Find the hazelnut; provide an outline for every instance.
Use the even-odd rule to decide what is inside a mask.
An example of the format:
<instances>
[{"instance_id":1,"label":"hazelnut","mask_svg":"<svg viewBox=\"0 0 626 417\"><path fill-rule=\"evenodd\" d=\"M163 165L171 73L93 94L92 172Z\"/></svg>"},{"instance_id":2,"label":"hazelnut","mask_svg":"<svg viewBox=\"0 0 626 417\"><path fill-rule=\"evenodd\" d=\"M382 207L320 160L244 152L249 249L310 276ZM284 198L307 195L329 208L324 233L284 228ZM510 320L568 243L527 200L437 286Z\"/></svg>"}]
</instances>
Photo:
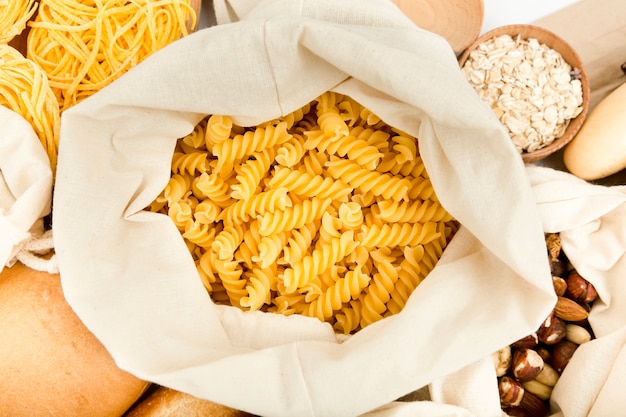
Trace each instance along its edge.
<instances>
[{"instance_id":1,"label":"hazelnut","mask_svg":"<svg viewBox=\"0 0 626 417\"><path fill-rule=\"evenodd\" d=\"M562 277L566 276L567 272L567 263L562 260L563 259L557 258L550 258L550 269L553 276Z\"/></svg>"},{"instance_id":2,"label":"hazelnut","mask_svg":"<svg viewBox=\"0 0 626 417\"><path fill-rule=\"evenodd\" d=\"M521 382L530 381L536 378L543 368L544 362L540 355L532 349L522 348L524 349L516 349L513 354L512 365L512 372L516 379Z\"/></svg>"},{"instance_id":3,"label":"hazelnut","mask_svg":"<svg viewBox=\"0 0 626 417\"><path fill-rule=\"evenodd\" d=\"M520 404L520 407L526 410L531 416L536 417L543 417L547 415L549 410L545 402L535 395L529 392L525 392L525 393Z\"/></svg>"},{"instance_id":4,"label":"hazelnut","mask_svg":"<svg viewBox=\"0 0 626 417\"><path fill-rule=\"evenodd\" d=\"M575 301L582 304L588 304L594 301L597 297L597 293L595 287L584 278L576 271L571 271L566 280L567 287L565 295Z\"/></svg>"},{"instance_id":5,"label":"hazelnut","mask_svg":"<svg viewBox=\"0 0 626 417\"><path fill-rule=\"evenodd\" d=\"M514 342L509 346L514 349L525 348L531 348L535 347L538 343L539 341L536 333L532 333L532 334L526 336Z\"/></svg>"},{"instance_id":6,"label":"hazelnut","mask_svg":"<svg viewBox=\"0 0 626 417\"><path fill-rule=\"evenodd\" d=\"M565 295L567 288L567 283L565 279L561 277L552 275L552 278L554 290L557 296L561 296Z\"/></svg>"},{"instance_id":7,"label":"hazelnut","mask_svg":"<svg viewBox=\"0 0 626 417\"><path fill-rule=\"evenodd\" d=\"M549 349L545 346L537 346L537 347L533 349L541 356L544 361L544 365L551 362L551 353Z\"/></svg>"},{"instance_id":8,"label":"hazelnut","mask_svg":"<svg viewBox=\"0 0 626 417\"><path fill-rule=\"evenodd\" d=\"M566 333L566 325L565 321L558 317L553 312L549 315L536 332L538 337L539 341L545 344L550 345L557 343L565 337Z\"/></svg>"},{"instance_id":9,"label":"hazelnut","mask_svg":"<svg viewBox=\"0 0 626 417\"><path fill-rule=\"evenodd\" d=\"M511 347L507 345L499 350L493 354L493 358L494 364L496 371L496 375L499 377L505 375L508 371L510 367L512 358Z\"/></svg>"},{"instance_id":10,"label":"hazelnut","mask_svg":"<svg viewBox=\"0 0 626 417\"><path fill-rule=\"evenodd\" d=\"M503 410L506 414L507 416L512 417L534 417L525 409L519 406L514 406L516 407L507 407Z\"/></svg>"},{"instance_id":11,"label":"hazelnut","mask_svg":"<svg viewBox=\"0 0 626 417\"><path fill-rule=\"evenodd\" d=\"M580 346L568 340L562 340L553 346L551 363L554 369L561 374L570 361L575 351L575 350Z\"/></svg>"},{"instance_id":12,"label":"hazelnut","mask_svg":"<svg viewBox=\"0 0 626 417\"><path fill-rule=\"evenodd\" d=\"M521 402L524 395L524 389L521 383L513 378L508 376L504 376L500 378L498 386L500 398L500 401L503 406L518 406Z\"/></svg>"}]
</instances>

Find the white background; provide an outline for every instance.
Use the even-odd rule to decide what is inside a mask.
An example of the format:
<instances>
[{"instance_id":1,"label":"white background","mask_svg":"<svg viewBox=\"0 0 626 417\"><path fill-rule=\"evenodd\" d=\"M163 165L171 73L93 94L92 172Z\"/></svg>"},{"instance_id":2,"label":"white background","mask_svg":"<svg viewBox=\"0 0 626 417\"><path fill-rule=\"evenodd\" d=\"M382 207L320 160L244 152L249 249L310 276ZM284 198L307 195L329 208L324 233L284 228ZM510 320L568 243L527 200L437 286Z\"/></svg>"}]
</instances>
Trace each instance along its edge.
<instances>
[{"instance_id":1,"label":"white background","mask_svg":"<svg viewBox=\"0 0 626 417\"><path fill-rule=\"evenodd\" d=\"M508 24L525 23L529 23L548 15L577 2L582 0L483 0L484 4L484 19L481 34L496 27ZM202 0L202 12L199 27L202 28L215 24L212 9L212 0Z\"/></svg>"},{"instance_id":2,"label":"white background","mask_svg":"<svg viewBox=\"0 0 626 417\"><path fill-rule=\"evenodd\" d=\"M484 8L485 12L483 22L482 33L502 25L522 23L530 23L557 11L582 0L484 0Z\"/></svg>"}]
</instances>

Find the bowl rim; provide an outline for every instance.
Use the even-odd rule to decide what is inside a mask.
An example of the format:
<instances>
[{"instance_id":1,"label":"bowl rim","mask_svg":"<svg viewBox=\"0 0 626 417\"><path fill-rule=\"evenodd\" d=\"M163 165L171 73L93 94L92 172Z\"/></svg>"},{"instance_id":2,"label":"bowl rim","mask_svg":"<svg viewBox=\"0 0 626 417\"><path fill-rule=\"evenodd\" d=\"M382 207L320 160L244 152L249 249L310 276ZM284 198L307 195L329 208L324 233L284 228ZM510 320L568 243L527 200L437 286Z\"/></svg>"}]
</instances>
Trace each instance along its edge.
<instances>
[{"instance_id":1,"label":"bowl rim","mask_svg":"<svg viewBox=\"0 0 626 417\"><path fill-rule=\"evenodd\" d=\"M525 163L530 163L538 161L558 151L571 142L582 126L587 116L590 99L590 88L588 76L583 62L576 50L564 39L552 31L541 26L530 24L511 24L497 27L481 35L468 47L462 53L458 58L460 69L464 65L472 51L482 43L494 37L507 34L513 36L519 36L523 39L535 38L541 43L557 51L570 66L580 72L583 99L581 112L575 118L571 119L563 135L556 139L552 143L532 152L524 152L520 154Z\"/></svg>"}]
</instances>

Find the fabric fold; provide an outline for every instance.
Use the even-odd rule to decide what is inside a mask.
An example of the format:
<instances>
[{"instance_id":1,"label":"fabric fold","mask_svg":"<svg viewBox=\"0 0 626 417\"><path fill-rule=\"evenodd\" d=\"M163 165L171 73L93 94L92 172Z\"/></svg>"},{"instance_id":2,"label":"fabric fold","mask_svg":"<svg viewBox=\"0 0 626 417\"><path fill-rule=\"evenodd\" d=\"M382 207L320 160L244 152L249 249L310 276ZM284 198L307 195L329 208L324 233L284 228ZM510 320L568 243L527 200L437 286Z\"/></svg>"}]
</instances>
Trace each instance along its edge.
<instances>
[{"instance_id":1,"label":"fabric fold","mask_svg":"<svg viewBox=\"0 0 626 417\"><path fill-rule=\"evenodd\" d=\"M554 300L541 224L522 163L488 106L480 102L461 75L453 52L443 39L412 25L388 0L357 1L270 0L238 14L238 21L202 30L159 51L103 90L63 113L54 210L55 241L66 298L87 327L103 342L121 367L145 379L259 415L286 416L355 416L367 413L429 383L480 360L536 328L550 310ZM330 89L350 96L391 125L418 137L425 164L443 206L463 224L434 270L416 290L402 312L371 325L343 341L329 327L315 319L296 316L273 317L271 313L243 313L212 303L199 279L193 261L177 229L166 216L142 211L167 184L174 145L206 114L229 114L237 125L252 126L296 110Z\"/></svg>"},{"instance_id":2,"label":"fabric fold","mask_svg":"<svg viewBox=\"0 0 626 417\"><path fill-rule=\"evenodd\" d=\"M0 271L6 266L12 266L16 261L15 257L27 240L32 237L37 237L43 234L43 225L42 218L49 214L52 196L52 172L48 158L32 127L21 116L5 107L0 106L0 123L2 130L0 137Z\"/></svg>"}]
</instances>

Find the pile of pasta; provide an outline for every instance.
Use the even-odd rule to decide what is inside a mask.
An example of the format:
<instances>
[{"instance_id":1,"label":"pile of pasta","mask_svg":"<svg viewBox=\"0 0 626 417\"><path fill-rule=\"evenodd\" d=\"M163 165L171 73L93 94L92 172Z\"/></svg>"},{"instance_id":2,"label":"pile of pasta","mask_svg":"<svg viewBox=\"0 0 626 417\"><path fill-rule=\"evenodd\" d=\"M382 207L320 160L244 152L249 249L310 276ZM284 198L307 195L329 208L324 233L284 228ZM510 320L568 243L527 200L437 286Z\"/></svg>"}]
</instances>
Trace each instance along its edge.
<instances>
[{"instance_id":1,"label":"pile of pasta","mask_svg":"<svg viewBox=\"0 0 626 417\"><path fill-rule=\"evenodd\" d=\"M60 109L54 94L48 83L48 79L43 71L33 62L25 57L16 49L6 44L0 44L0 105L4 106L21 115L33 128L47 154L52 168L56 167L60 126Z\"/></svg>"},{"instance_id":2,"label":"pile of pasta","mask_svg":"<svg viewBox=\"0 0 626 417\"><path fill-rule=\"evenodd\" d=\"M47 75L62 111L86 98L109 84L153 53L180 38L188 35L190 30L196 26L196 13L189 0L90 0L39 0L39 9L34 21L29 23L30 29L28 37L28 57L38 64Z\"/></svg>"},{"instance_id":3,"label":"pile of pasta","mask_svg":"<svg viewBox=\"0 0 626 417\"><path fill-rule=\"evenodd\" d=\"M402 309L411 293L434 267L458 227L456 222L439 202L419 154L417 138L392 127L348 96L328 92L302 108L277 120L246 128L235 125L227 115L209 115L187 136L178 140L172 160L170 181L148 209L169 216L180 232L195 261L200 279L214 301L248 310L307 315L332 324L336 331L350 334Z\"/></svg>"},{"instance_id":4,"label":"pile of pasta","mask_svg":"<svg viewBox=\"0 0 626 417\"><path fill-rule=\"evenodd\" d=\"M62 112L103 88L158 50L188 34L196 27L197 14L191 0L133 0L0 0L0 103L24 117L33 127L49 157L52 169L56 170L57 152Z\"/></svg>"},{"instance_id":5,"label":"pile of pasta","mask_svg":"<svg viewBox=\"0 0 626 417\"><path fill-rule=\"evenodd\" d=\"M35 0L0 0L0 44L7 44L17 36L21 34L24 30L28 21L34 14L36 10L36 5Z\"/></svg>"}]
</instances>

